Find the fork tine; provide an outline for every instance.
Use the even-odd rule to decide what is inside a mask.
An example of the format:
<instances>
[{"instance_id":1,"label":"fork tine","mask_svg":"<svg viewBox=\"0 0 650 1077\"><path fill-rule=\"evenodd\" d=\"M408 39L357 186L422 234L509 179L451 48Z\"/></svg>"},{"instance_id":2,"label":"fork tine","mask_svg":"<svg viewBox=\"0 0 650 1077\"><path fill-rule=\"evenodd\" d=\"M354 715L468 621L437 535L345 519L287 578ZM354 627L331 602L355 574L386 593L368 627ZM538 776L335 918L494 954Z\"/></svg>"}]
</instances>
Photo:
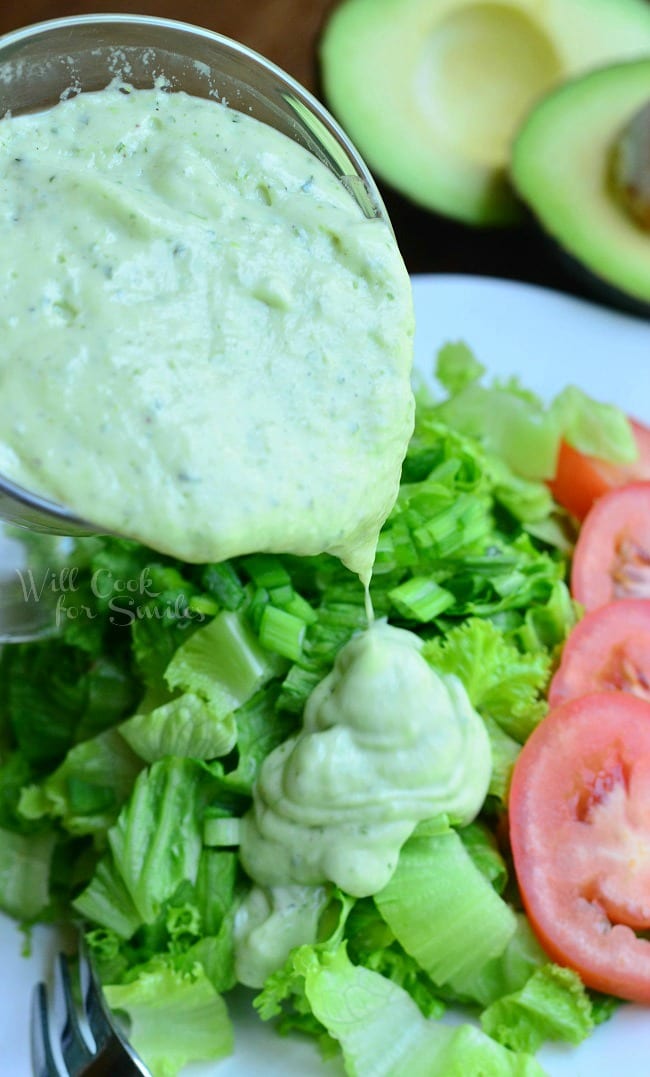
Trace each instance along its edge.
<instances>
[{"instance_id":1,"label":"fork tine","mask_svg":"<svg viewBox=\"0 0 650 1077\"><path fill-rule=\"evenodd\" d=\"M55 966L54 979L54 1003L56 1010L61 1009L63 1018L60 1035L61 1055L70 1074L78 1074L93 1059L94 1055L87 1042L80 1024L78 1010L72 987L71 968L68 958L64 954L60 954Z\"/></svg>"},{"instance_id":2,"label":"fork tine","mask_svg":"<svg viewBox=\"0 0 650 1077\"><path fill-rule=\"evenodd\" d=\"M60 1069L53 1054L49 1027L47 991L46 984L40 981L35 987L32 995L30 1029L30 1039L32 1070L35 1077L62 1077Z\"/></svg>"},{"instance_id":3,"label":"fork tine","mask_svg":"<svg viewBox=\"0 0 650 1077\"><path fill-rule=\"evenodd\" d=\"M85 941L82 939L79 951L79 969L84 1001L84 1012L97 1046L98 1054L93 1064L93 1077L151 1077L150 1072L128 1041L106 1002Z\"/></svg>"},{"instance_id":4,"label":"fork tine","mask_svg":"<svg viewBox=\"0 0 650 1077\"><path fill-rule=\"evenodd\" d=\"M150 1072L113 1021L92 966L92 962L82 940L79 952L78 964L60 953L55 964L51 999L44 982L38 983L33 991L30 1031L33 1077L88 1077L92 1073L93 1077L151 1077ZM80 987L81 997L75 998L76 987ZM73 983L73 969L79 977Z\"/></svg>"},{"instance_id":5,"label":"fork tine","mask_svg":"<svg viewBox=\"0 0 650 1077\"><path fill-rule=\"evenodd\" d=\"M83 1005L89 1027L96 1045L97 1051L101 1051L104 1045L116 1034L108 1019L98 983L97 983L91 962L84 943L79 948L79 972L82 991Z\"/></svg>"}]
</instances>

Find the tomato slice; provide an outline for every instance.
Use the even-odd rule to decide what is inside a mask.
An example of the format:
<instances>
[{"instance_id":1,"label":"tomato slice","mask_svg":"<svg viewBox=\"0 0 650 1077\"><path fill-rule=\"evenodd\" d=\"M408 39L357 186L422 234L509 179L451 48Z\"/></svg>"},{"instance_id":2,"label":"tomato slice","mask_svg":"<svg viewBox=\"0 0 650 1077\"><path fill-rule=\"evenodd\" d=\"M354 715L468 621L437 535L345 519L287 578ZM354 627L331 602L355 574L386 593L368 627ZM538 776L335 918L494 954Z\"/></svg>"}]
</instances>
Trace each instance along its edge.
<instances>
[{"instance_id":1,"label":"tomato slice","mask_svg":"<svg viewBox=\"0 0 650 1077\"><path fill-rule=\"evenodd\" d=\"M629 692L650 701L650 600L628 599L609 603L586 614L571 631L563 647L560 664L551 681L548 698L551 707L593 691L619 690Z\"/></svg>"},{"instance_id":2,"label":"tomato slice","mask_svg":"<svg viewBox=\"0 0 650 1077\"><path fill-rule=\"evenodd\" d=\"M650 479L650 428L635 420L629 419L639 452L637 460L628 465L616 465L582 453L563 441L560 446L555 477L548 484L553 496L558 503L580 520L584 519L593 503L610 489L640 480Z\"/></svg>"},{"instance_id":3,"label":"tomato slice","mask_svg":"<svg viewBox=\"0 0 650 1077\"><path fill-rule=\"evenodd\" d=\"M571 594L588 611L617 599L650 598L650 481L628 485L611 490L595 503L585 519L574 550L571 577Z\"/></svg>"},{"instance_id":4,"label":"tomato slice","mask_svg":"<svg viewBox=\"0 0 650 1077\"><path fill-rule=\"evenodd\" d=\"M587 986L634 1001L650 1004L650 940L641 934L650 928L650 703L626 693L604 692L585 695L553 709L528 738L515 764L509 800L510 836L516 873L526 912L541 943L552 959L577 971Z\"/></svg>"}]
</instances>

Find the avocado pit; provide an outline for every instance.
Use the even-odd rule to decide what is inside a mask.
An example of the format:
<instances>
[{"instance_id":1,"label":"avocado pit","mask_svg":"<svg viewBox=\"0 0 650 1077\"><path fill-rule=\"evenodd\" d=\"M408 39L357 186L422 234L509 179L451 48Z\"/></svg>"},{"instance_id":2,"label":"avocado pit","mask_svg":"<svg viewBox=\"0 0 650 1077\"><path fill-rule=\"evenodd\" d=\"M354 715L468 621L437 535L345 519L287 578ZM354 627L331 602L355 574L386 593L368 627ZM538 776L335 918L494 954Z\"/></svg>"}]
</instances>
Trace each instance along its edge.
<instances>
[{"instance_id":1,"label":"avocado pit","mask_svg":"<svg viewBox=\"0 0 650 1077\"><path fill-rule=\"evenodd\" d=\"M614 147L612 176L616 194L632 218L643 228L650 231L650 99L633 116L623 129L616 141Z\"/></svg>"},{"instance_id":2,"label":"avocado pit","mask_svg":"<svg viewBox=\"0 0 650 1077\"><path fill-rule=\"evenodd\" d=\"M428 34L423 37L419 60L414 71L416 97L422 110L441 138L467 158L486 166L503 167L507 161L512 134L532 103L563 76L563 64L551 38L542 24L536 23L529 14L502 3L475 3L449 13L442 21L435 21Z\"/></svg>"}]
</instances>

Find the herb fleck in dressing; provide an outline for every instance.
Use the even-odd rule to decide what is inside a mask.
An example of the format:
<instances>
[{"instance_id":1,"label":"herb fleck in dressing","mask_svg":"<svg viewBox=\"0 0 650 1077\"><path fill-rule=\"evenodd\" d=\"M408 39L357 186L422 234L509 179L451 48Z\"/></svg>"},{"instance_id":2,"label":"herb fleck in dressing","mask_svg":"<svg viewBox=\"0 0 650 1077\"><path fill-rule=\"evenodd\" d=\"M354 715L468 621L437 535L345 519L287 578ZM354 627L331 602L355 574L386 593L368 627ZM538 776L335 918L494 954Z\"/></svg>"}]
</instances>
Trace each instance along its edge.
<instances>
[{"instance_id":1,"label":"herb fleck in dressing","mask_svg":"<svg viewBox=\"0 0 650 1077\"><path fill-rule=\"evenodd\" d=\"M333 553L367 582L381 525L396 496L401 464L412 427L412 313L409 281L391 232L384 220L367 219L351 196L317 159L280 133L226 106L179 93L111 87L64 101L49 111L0 120L0 243L5 253L0 270L0 472L27 489L56 500L104 530L120 532L187 561L211 561L262 549L300 554Z\"/></svg>"}]
</instances>

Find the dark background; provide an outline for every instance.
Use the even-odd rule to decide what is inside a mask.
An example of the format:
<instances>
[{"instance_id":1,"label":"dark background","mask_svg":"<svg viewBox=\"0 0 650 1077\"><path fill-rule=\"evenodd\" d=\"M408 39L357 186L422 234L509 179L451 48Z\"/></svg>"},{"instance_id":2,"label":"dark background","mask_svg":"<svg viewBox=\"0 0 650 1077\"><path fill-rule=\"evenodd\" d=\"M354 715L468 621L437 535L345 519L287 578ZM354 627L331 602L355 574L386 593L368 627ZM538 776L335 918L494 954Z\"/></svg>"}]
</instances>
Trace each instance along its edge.
<instances>
[{"instance_id":1,"label":"dark background","mask_svg":"<svg viewBox=\"0 0 650 1077\"><path fill-rule=\"evenodd\" d=\"M49 18L104 11L157 15L192 22L230 36L257 50L279 65L319 96L317 44L321 27L337 0L155 0L133 4L116 0L100 3L53 0L0 0L0 33ZM474 229L445 220L415 207L383 186L382 191L409 272L436 272L486 275L532 282L583 295L588 294L584 288L561 263L532 225L510 229Z\"/></svg>"}]
</instances>

